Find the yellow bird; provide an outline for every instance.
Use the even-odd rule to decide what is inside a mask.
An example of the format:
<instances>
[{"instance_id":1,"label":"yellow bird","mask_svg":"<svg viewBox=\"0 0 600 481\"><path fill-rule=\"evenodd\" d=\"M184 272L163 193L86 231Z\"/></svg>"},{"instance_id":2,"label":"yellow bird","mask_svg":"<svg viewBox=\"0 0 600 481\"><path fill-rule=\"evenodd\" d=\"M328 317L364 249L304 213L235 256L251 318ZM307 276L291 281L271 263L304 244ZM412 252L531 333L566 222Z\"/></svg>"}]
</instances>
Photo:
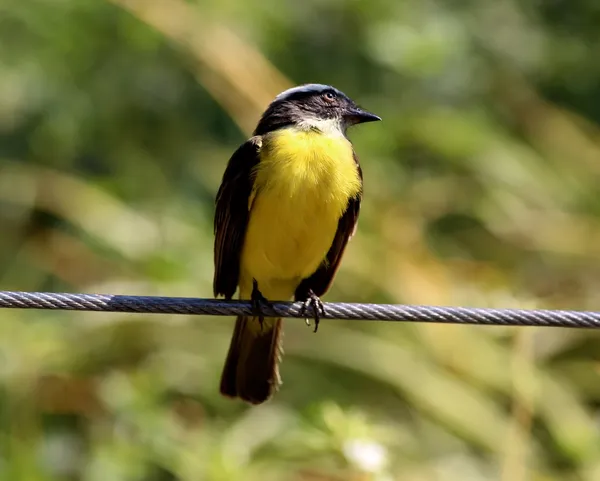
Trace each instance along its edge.
<instances>
[{"instance_id":1,"label":"yellow bird","mask_svg":"<svg viewBox=\"0 0 600 481\"><path fill-rule=\"evenodd\" d=\"M278 367L282 352L281 342L282 319L263 317L261 307L264 302L295 299L315 308L315 331L323 308L319 298L329 289L340 263L346 244L355 232L362 195L362 174L357 157L346 135L347 128L355 124L381 120L378 116L361 109L345 94L328 85L306 84L287 90L278 95L263 114L251 138L241 145L229 160L216 200L214 295L231 299L239 286L239 298L253 301L255 316L238 316L221 379L220 391L225 396L238 397L252 404L259 404L269 399L280 384Z\"/></svg>"}]
</instances>

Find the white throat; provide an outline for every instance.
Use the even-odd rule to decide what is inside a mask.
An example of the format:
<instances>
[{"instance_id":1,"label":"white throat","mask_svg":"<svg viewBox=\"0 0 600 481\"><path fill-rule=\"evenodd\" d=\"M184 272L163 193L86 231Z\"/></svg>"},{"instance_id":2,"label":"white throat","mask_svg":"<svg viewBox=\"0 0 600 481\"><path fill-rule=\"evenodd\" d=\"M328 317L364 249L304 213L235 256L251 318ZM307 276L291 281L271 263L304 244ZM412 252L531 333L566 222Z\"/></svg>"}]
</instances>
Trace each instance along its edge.
<instances>
[{"instance_id":1,"label":"white throat","mask_svg":"<svg viewBox=\"0 0 600 481\"><path fill-rule=\"evenodd\" d=\"M328 136L345 136L345 126L340 118L323 119L315 118L305 118L297 124L298 128L305 130L317 130Z\"/></svg>"}]
</instances>

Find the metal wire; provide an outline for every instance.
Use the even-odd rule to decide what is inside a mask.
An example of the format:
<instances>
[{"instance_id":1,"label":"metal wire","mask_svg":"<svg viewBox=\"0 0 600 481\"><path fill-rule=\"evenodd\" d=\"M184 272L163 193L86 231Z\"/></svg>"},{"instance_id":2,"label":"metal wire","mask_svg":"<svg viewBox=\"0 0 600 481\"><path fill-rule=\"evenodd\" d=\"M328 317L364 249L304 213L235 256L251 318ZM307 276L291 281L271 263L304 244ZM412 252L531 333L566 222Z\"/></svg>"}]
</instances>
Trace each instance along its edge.
<instances>
[{"instance_id":1,"label":"metal wire","mask_svg":"<svg viewBox=\"0 0 600 481\"><path fill-rule=\"evenodd\" d=\"M536 326L582 328L600 328L600 312L581 311L547 310L495 309L406 305L349 303L324 303L325 312L321 319L336 319L376 321L425 322L439 323L514 326ZM0 291L0 308L42 309L142 313L204 315L223 316L252 315L252 305L245 301L173 297L164 297L34 292ZM277 302L262 309L265 316L300 318L306 317L301 314L302 303ZM308 307L306 315L313 315L312 307Z\"/></svg>"}]
</instances>

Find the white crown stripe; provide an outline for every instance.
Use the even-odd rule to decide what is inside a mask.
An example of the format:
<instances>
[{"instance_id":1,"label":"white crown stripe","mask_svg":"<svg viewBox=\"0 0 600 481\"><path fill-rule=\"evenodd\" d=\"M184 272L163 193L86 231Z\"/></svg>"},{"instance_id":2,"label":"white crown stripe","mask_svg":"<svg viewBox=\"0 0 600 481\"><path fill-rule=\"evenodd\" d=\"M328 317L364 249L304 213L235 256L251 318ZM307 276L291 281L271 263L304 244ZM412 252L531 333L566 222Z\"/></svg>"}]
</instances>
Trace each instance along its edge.
<instances>
[{"instance_id":1,"label":"white crown stripe","mask_svg":"<svg viewBox=\"0 0 600 481\"><path fill-rule=\"evenodd\" d=\"M315 92L315 93L327 90L333 90L339 93L339 91L333 87L328 85L320 84L305 84L285 90L276 96L275 100L279 101L284 100L298 93L308 93Z\"/></svg>"}]
</instances>

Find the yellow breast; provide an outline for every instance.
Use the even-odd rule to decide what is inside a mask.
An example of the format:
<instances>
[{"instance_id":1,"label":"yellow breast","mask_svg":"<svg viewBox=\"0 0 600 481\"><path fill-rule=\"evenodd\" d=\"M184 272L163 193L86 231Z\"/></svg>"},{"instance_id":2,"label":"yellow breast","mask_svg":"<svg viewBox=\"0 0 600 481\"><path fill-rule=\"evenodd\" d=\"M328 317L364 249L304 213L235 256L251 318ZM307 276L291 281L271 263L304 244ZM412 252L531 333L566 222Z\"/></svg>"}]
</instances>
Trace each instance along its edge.
<instances>
[{"instance_id":1,"label":"yellow breast","mask_svg":"<svg viewBox=\"0 0 600 481\"><path fill-rule=\"evenodd\" d=\"M249 222L242 257L240 286L245 291L243 284L251 283L252 278L256 279L263 294L268 298L284 299L291 296L299 280L311 275L324 259L332 243L339 219L347 207L350 198L356 196L362 187L350 142L342 135L327 135L312 131L300 131L293 129L285 129L272 133L264 139L254 185Z\"/></svg>"}]
</instances>

